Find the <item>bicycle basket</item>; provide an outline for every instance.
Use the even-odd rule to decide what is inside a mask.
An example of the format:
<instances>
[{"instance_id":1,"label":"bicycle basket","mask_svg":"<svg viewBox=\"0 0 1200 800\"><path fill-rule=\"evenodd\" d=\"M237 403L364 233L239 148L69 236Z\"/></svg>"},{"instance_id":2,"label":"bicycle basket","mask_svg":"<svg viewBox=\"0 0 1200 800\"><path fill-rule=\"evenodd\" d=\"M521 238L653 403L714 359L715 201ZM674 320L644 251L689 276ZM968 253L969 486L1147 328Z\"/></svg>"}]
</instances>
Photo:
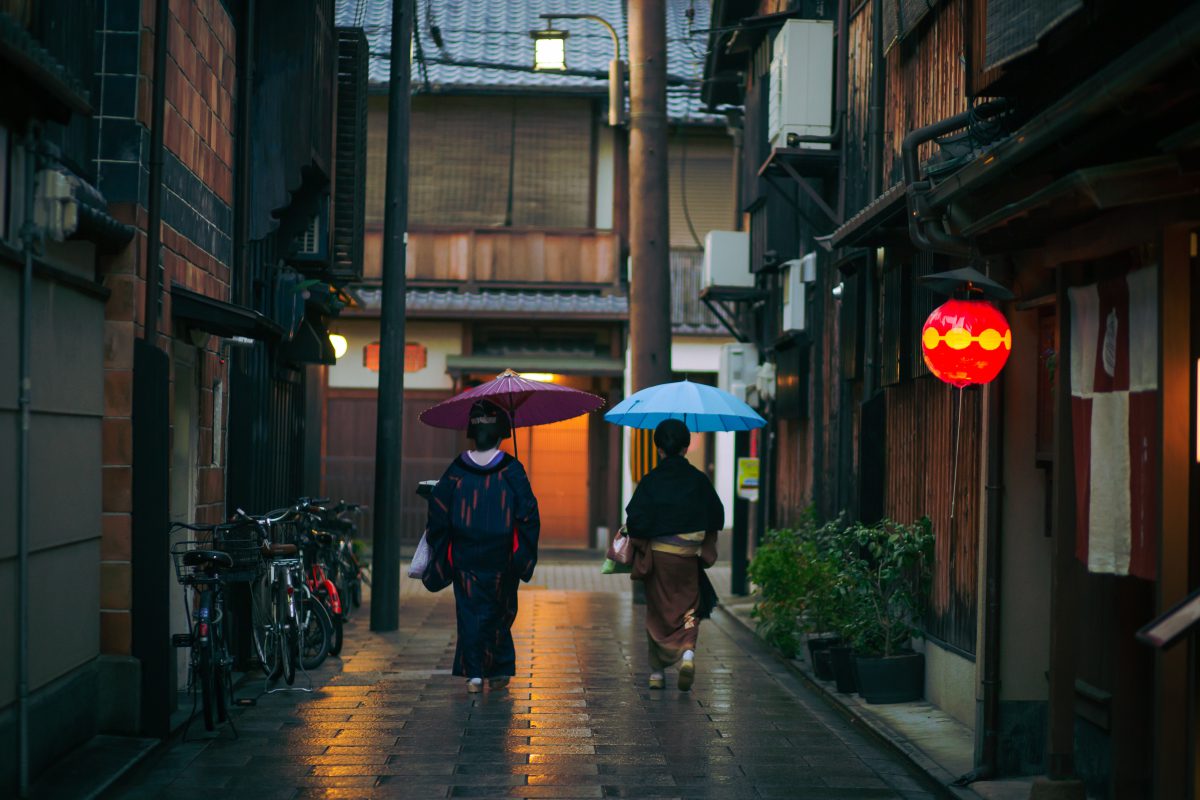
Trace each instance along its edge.
<instances>
[{"instance_id":1,"label":"bicycle basket","mask_svg":"<svg viewBox=\"0 0 1200 800\"><path fill-rule=\"evenodd\" d=\"M227 553L233 561L233 570L243 571L256 569L260 561L260 539L257 525L245 522L236 522L216 526L213 535L213 549Z\"/></svg>"}]
</instances>

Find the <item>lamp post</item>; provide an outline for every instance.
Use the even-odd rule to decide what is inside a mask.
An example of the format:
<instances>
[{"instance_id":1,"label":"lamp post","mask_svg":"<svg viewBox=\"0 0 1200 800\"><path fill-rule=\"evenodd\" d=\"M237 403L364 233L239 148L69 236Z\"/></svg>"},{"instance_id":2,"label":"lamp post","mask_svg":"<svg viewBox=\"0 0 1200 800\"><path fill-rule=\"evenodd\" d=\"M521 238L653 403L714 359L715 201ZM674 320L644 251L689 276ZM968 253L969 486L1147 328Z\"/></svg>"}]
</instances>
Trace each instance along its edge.
<instances>
[{"instance_id":1,"label":"lamp post","mask_svg":"<svg viewBox=\"0 0 1200 800\"><path fill-rule=\"evenodd\" d=\"M611 36L614 47L614 56L609 65L609 125L615 128L624 123L624 86L628 68L621 59L620 39L614 27L605 19L597 15L565 13L547 13L539 15L549 26L553 21L563 19L577 19L594 21L604 26ZM534 69L540 71L560 71L566 69L565 56L565 41L570 33L549 28L545 30L530 32L535 44Z\"/></svg>"},{"instance_id":2,"label":"lamp post","mask_svg":"<svg viewBox=\"0 0 1200 800\"><path fill-rule=\"evenodd\" d=\"M630 343L633 390L669 381L671 376L671 345L668 205L667 195L666 14L663 0L630 0L630 54L635 70L630 73L631 107L628 146L616 148L628 161L616 168L618 176L627 172L627 181L615 191L614 226L623 237L627 230L630 249ZM612 25L599 16L588 14L546 13L539 16L549 24L556 19L586 19L604 24L614 43L614 59L610 62L609 123L618 132L625 118L623 93L625 66L621 60L620 38ZM565 32L549 29L530 33L535 41L535 68L565 70ZM539 44L546 59L544 66L538 65Z\"/></svg>"}]
</instances>

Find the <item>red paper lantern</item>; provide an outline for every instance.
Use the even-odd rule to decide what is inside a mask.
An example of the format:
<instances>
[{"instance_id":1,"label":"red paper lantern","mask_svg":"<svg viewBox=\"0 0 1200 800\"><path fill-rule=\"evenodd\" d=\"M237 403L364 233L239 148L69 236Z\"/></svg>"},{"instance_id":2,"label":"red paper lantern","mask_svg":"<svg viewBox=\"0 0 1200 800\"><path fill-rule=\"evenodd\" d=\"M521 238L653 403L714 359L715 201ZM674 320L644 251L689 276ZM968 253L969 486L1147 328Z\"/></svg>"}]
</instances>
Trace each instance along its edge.
<instances>
[{"instance_id":1,"label":"red paper lantern","mask_svg":"<svg viewBox=\"0 0 1200 800\"><path fill-rule=\"evenodd\" d=\"M972 383L985 384L995 379L1010 355L1012 343L1011 328L1002 313L986 301L952 299L935 309L927 319L922 331L922 350L925 363L937 378L960 388Z\"/></svg>"}]
</instances>

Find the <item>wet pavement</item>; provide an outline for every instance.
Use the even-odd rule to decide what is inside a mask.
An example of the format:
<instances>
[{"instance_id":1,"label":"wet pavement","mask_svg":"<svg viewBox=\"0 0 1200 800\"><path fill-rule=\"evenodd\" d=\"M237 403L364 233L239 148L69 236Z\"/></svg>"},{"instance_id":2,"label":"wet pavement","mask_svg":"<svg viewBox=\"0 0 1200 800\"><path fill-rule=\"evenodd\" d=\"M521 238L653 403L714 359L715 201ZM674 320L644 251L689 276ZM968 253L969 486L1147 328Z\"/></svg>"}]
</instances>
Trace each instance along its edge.
<instances>
[{"instance_id":1,"label":"wet pavement","mask_svg":"<svg viewBox=\"0 0 1200 800\"><path fill-rule=\"evenodd\" d=\"M453 594L404 594L401 631L386 636L369 633L365 613L348 631L342 661L332 659L311 677L314 691L259 695L256 706L236 711L237 738L227 729L214 736L192 730L189 741L177 741L105 797L114 798L250 798L257 800L312 798L900 798L929 798L936 789L810 693L769 650L723 611L701 628L696 685L689 694L677 691L671 671L666 692L646 689L647 659L641 612L624 592L522 590L516 627L518 674L507 689L467 695L463 681L449 675L454 649ZM238 697L254 697L264 688L261 679L241 686Z\"/></svg>"}]
</instances>

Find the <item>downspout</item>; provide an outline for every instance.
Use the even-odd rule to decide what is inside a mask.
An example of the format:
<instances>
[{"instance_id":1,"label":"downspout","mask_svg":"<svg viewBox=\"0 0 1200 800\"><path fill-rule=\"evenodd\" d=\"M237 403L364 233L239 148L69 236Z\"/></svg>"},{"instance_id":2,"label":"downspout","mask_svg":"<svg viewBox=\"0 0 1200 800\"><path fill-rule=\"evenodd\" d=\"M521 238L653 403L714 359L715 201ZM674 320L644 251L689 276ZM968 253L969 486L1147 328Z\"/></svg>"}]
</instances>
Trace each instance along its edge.
<instances>
[{"instance_id":1,"label":"downspout","mask_svg":"<svg viewBox=\"0 0 1200 800\"><path fill-rule=\"evenodd\" d=\"M147 212L147 237L145 315L143 338L154 345L157 336L158 316L158 307L161 294L160 277L161 247L161 215L165 104L167 43L169 36L169 0L156 0L154 43L153 84L149 173L149 194Z\"/></svg>"},{"instance_id":2,"label":"downspout","mask_svg":"<svg viewBox=\"0 0 1200 800\"><path fill-rule=\"evenodd\" d=\"M1002 512L1004 490L1003 461L1004 427L1004 376L1000 375L988 388L987 454L985 542L985 598L982 687L983 691L983 734L981 762L976 772L976 779L992 779L998 772L999 712L999 667L1001 636L1001 608L1000 604Z\"/></svg>"},{"instance_id":3,"label":"downspout","mask_svg":"<svg viewBox=\"0 0 1200 800\"><path fill-rule=\"evenodd\" d=\"M910 238L920 248L928 251L966 258L972 254L968 240L947 234L942 226L940 214L930 212L925 206L922 193L930 188L929 183L922 179L918 158L918 147L933 139L967 127L973 118L986 119L1001 113L1009 108L1008 101L1002 98L979 105L972 111L963 112L910 132L903 139L901 152L904 180L907 188L908 222Z\"/></svg>"},{"instance_id":4,"label":"downspout","mask_svg":"<svg viewBox=\"0 0 1200 800\"><path fill-rule=\"evenodd\" d=\"M878 196L882 190L883 138L883 126L882 121L885 86L885 59L883 51L882 21L883 15L883 0L872 0L872 46L871 75L867 138L869 150L868 167L868 186L872 197Z\"/></svg>"},{"instance_id":5,"label":"downspout","mask_svg":"<svg viewBox=\"0 0 1200 800\"><path fill-rule=\"evenodd\" d=\"M871 198L877 197L882 193L884 136L882 117L884 109L885 77L885 59L883 51L882 21L883 17L883 0L872 0L872 47L871 74L867 138L869 150L868 167L868 188ZM867 259L864 292L863 402L869 401L877 389L876 373L878 357L878 272L882 266L874 254Z\"/></svg>"},{"instance_id":6,"label":"downspout","mask_svg":"<svg viewBox=\"0 0 1200 800\"><path fill-rule=\"evenodd\" d=\"M254 48L256 4L255 0L245 0L239 35L236 137L234 233L235 261L232 277L233 285L232 295L237 303L250 308L253 300L250 290L249 261L249 200L251 189L250 172L251 154L250 127L250 103L254 74Z\"/></svg>"},{"instance_id":7,"label":"downspout","mask_svg":"<svg viewBox=\"0 0 1200 800\"><path fill-rule=\"evenodd\" d=\"M844 221L846 217L846 198L848 178L845 162L845 120L847 113L848 75L848 46L849 0L839 0L837 38L836 42L835 113L833 134L837 136L837 143L840 153L839 163L840 171L837 206L839 218Z\"/></svg>"},{"instance_id":8,"label":"downspout","mask_svg":"<svg viewBox=\"0 0 1200 800\"><path fill-rule=\"evenodd\" d=\"M25 219L21 233L24 252L20 297L19 370L18 404L19 410L17 528L18 635L17 660L19 797L30 797L29 671L30 585L29 571L31 486L30 465L32 330L32 271L34 250L38 236L34 219L35 181L40 130L36 124L31 124L25 138L24 151L25 203Z\"/></svg>"}]
</instances>

